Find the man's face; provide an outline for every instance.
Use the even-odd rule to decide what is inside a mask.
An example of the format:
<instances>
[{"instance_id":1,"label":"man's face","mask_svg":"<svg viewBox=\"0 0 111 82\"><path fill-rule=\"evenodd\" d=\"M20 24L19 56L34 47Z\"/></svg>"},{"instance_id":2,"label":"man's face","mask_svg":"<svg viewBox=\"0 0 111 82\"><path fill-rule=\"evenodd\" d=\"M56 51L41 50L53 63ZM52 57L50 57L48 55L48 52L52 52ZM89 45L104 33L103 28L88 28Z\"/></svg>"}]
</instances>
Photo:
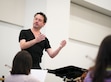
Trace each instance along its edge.
<instances>
[{"instance_id":1,"label":"man's face","mask_svg":"<svg viewBox=\"0 0 111 82\"><path fill-rule=\"evenodd\" d=\"M44 21L44 17L42 15L38 14L34 17L33 22L33 27L37 29L41 29L45 24Z\"/></svg>"}]
</instances>

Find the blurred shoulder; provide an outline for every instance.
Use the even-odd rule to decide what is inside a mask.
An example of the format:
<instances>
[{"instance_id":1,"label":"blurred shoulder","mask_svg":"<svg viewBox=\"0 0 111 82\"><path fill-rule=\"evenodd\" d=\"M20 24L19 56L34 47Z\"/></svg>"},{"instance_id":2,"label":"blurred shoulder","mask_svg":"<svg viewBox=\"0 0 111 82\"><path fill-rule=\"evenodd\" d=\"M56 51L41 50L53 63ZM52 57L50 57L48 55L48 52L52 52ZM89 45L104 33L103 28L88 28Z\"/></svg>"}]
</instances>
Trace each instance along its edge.
<instances>
[{"instance_id":1,"label":"blurred shoulder","mask_svg":"<svg viewBox=\"0 0 111 82\"><path fill-rule=\"evenodd\" d=\"M28 79L27 77L28 81L26 82L40 82L39 79L38 79L35 77L31 75L28 75Z\"/></svg>"}]
</instances>

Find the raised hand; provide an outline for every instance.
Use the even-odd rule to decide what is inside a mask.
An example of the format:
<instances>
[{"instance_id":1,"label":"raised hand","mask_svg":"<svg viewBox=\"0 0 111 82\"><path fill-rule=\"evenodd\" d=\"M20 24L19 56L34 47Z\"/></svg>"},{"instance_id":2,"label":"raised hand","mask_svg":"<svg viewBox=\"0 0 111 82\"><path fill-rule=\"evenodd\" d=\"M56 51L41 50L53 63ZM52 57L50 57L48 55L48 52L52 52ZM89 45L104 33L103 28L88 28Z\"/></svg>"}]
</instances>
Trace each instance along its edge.
<instances>
[{"instance_id":1,"label":"raised hand","mask_svg":"<svg viewBox=\"0 0 111 82\"><path fill-rule=\"evenodd\" d=\"M46 39L45 38L46 36L44 34L40 34L36 37L35 38L37 42L40 42Z\"/></svg>"},{"instance_id":2,"label":"raised hand","mask_svg":"<svg viewBox=\"0 0 111 82\"><path fill-rule=\"evenodd\" d=\"M66 40L62 40L60 44L60 47L63 48L66 44Z\"/></svg>"}]
</instances>

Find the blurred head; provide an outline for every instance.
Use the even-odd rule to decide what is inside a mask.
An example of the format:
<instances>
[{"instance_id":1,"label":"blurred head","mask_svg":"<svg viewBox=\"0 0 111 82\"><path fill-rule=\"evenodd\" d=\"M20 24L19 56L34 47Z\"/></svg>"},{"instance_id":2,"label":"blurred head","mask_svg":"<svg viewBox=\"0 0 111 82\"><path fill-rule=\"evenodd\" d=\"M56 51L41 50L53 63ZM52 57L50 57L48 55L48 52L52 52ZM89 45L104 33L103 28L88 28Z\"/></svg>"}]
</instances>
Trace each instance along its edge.
<instances>
[{"instance_id":1,"label":"blurred head","mask_svg":"<svg viewBox=\"0 0 111 82\"><path fill-rule=\"evenodd\" d=\"M107 68L111 68L111 35L109 35L105 37L101 43L99 49L96 60L93 72L92 77L93 75L93 79L92 82L104 82L104 78L109 77L109 74L107 74Z\"/></svg>"},{"instance_id":2,"label":"blurred head","mask_svg":"<svg viewBox=\"0 0 111 82\"><path fill-rule=\"evenodd\" d=\"M96 61L98 65L99 64L100 64L101 61L102 65L104 65L104 67L111 66L111 35L107 35L109 36L105 37L101 43L100 47L99 48L98 55L96 60L98 61Z\"/></svg>"},{"instance_id":3,"label":"blurred head","mask_svg":"<svg viewBox=\"0 0 111 82\"><path fill-rule=\"evenodd\" d=\"M45 14L41 12L39 12L34 15L33 23L33 27L39 30L40 29L46 24L47 20L47 18Z\"/></svg>"},{"instance_id":4,"label":"blurred head","mask_svg":"<svg viewBox=\"0 0 111 82\"><path fill-rule=\"evenodd\" d=\"M32 66L32 60L31 56L27 51L23 50L21 51L19 51L15 56L13 60L13 61L12 67L11 74L24 74L28 75L30 72L30 70Z\"/></svg>"},{"instance_id":5,"label":"blurred head","mask_svg":"<svg viewBox=\"0 0 111 82\"><path fill-rule=\"evenodd\" d=\"M36 15L41 15L43 18L43 22L46 23L47 22L47 18L45 14L43 12L39 12L35 14L34 17L36 17Z\"/></svg>"}]
</instances>

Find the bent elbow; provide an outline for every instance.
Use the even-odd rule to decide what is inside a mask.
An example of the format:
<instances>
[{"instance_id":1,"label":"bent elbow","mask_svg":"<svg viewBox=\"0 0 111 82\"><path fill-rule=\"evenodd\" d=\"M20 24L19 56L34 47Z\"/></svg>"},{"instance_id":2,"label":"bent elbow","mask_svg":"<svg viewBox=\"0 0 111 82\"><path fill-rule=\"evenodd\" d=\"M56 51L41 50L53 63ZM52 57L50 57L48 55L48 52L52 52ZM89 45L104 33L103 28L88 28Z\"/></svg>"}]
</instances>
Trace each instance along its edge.
<instances>
[{"instance_id":1,"label":"bent elbow","mask_svg":"<svg viewBox=\"0 0 111 82\"><path fill-rule=\"evenodd\" d=\"M22 50L26 48L22 45L20 45L21 50Z\"/></svg>"},{"instance_id":2,"label":"bent elbow","mask_svg":"<svg viewBox=\"0 0 111 82\"><path fill-rule=\"evenodd\" d=\"M53 54L51 54L50 57L53 58L56 56Z\"/></svg>"},{"instance_id":3,"label":"bent elbow","mask_svg":"<svg viewBox=\"0 0 111 82\"><path fill-rule=\"evenodd\" d=\"M54 56L49 56L52 58L54 58Z\"/></svg>"}]
</instances>

